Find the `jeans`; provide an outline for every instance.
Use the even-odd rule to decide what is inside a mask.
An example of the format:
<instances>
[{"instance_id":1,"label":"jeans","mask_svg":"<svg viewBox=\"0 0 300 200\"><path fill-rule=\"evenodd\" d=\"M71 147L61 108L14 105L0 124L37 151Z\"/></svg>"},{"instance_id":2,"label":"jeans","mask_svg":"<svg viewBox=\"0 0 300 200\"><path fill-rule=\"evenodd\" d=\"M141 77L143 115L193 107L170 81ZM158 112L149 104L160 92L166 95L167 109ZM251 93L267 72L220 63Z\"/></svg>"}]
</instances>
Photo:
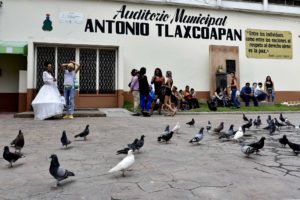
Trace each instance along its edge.
<instances>
[{"instance_id":1,"label":"jeans","mask_svg":"<svg viewBox=\"0 0 300 200\"><path fill-rule=\"evenodd\" d=\"M69 114L73 115L75 106L75 89L73 85L72 87L64 88L64 95L66 102L66 113ZM71 103L71 108L70 106Z\"/></svg>"},{"instance_id":2,"label":"jeans","mask_svg":"<svg viewBox=\"0 0 300 200\"><path fill-rule=\"evenodd\" d=\"M272 88L267 88L268 96L267 97L269 102L270 100L270 96L272 100L273 103L274 101L275 95Z\"/></svg>"},{"instance_id":3,"label":"jeans","mask_svg":"<svg viewBox=\"0 0 300 200\"><path fill-rule=\"evenodd\" d=\"M245 106L249 106L251 98L253 100L254 106L258 106L258 102L255 96L242 95L240 96L245 102Z\"/></svg>"},{"instance_id":4,"label":"jeans","mask_svg":"<svg viewBox=\"0 0 300 200\"><path fill-rule=\"evenodd\" d=\"M145 95L146 94L140 94L140 104L142 111L142 112L146 112L144 111L149 112L150 110L151 105L152 101L151 103L151 98L149 94Z\"/></svg>"},{"instance_id":5,"label":"jeans","mask_svg":"<svg viewBox=\"0 0 300 200\"><path fill-rule=\"evenodd\" d=\"M234 107L239 107L240 105L236 95L237 91L237 89L232 89L231 92L231 100Z\"/></svg>"}]
</instances>

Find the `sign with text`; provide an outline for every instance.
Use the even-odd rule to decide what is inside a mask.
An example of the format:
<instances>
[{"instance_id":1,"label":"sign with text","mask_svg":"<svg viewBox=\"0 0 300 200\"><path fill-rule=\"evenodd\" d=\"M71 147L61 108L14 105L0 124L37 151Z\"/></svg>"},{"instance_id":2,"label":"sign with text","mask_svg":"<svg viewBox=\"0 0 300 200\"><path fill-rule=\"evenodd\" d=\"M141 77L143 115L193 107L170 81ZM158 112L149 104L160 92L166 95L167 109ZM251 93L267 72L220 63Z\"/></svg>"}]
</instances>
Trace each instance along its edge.
<instances>
[{"instance_id":1,"label":"sign with text","mask_svg":"<svg viewBox=\"0 0 300 200\"><path fill-rule=\"evenodd\" d=\"M246 29L245 33L246 49L246 56L249 58L275 59L292 59L292 33L288 31L267 30L255 29Z\"/></svg>"}]
</instances>

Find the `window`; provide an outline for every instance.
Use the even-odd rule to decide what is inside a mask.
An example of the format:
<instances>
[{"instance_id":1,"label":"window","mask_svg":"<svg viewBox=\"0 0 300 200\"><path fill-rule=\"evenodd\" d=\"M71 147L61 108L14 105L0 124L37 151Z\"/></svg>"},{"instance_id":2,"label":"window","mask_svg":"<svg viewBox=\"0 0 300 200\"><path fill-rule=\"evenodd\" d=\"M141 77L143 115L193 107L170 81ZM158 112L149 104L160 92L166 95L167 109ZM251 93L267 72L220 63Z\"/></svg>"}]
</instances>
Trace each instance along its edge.
<instances>
[{"instance_id":1,"label":"window","mask_svg":"<svg viewBox=\"0 0 300 200\"><path fill-rule=\"evenodd\" d=\"M58 89L63 93L63 88L64 72L60 69L59 64L63 63L67 63L71 60L75 60L79 61L81 67L80 71L76 77L79 83L79 94L115 94L116 90L116 50L112 49L86 48L64 47L56 47L36 46L36 90L39 91L43 84L42 76L44 69L44 62L47 61L51 62L54 68L54 74L57 80L58 85Z\"/></svg>"},{"instance_id":2,"label":"window","mask_svg":"<svg viewBox=\"0 0 300 200\"><path fill-rule=\"evenodd\" d=\"M269 0L269 2L268 0L269 4L276 4L280 5L295 6L300 6L300 0Z\"/></svg>"}]
</instances>

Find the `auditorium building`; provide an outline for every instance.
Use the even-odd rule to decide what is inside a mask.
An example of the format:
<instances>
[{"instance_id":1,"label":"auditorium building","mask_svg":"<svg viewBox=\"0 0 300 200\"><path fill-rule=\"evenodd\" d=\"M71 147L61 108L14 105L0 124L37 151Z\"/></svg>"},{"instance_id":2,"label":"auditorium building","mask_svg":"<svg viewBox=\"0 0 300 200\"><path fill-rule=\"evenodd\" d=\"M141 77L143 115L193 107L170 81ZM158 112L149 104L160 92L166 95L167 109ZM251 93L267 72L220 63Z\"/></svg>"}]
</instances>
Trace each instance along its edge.
<instances>
[{"instance_id":1,"label":"auditorium building","mask_svg":"<svg viewBox=\"0 0 300 200\"><path fill-rule=\"evenodd\" d=\"M43 84L42 75L44 62L49 61L53 64L59 90L63 92L63 74L58 68L59 64L74 60L82 66L76 78L78 85L75 98L77 108L122 107L125 101L131 101L128 84L131 79L130 71L134 68L146 67L149 81L158 66L164 73L169 70L173 72L174 85L181 89L188 85L196 90L198 99L207 99L217 87L226 87L229 83L229 72L236 72L238 79L238 83L241 87L247 82L264 82L267 75L272 77L276 93L276 102L300 100L300 0L294 0L192 0L31 0L0 0L0 112L18 112L32 110L31 102Z\"/></svg>"}]
</instances>

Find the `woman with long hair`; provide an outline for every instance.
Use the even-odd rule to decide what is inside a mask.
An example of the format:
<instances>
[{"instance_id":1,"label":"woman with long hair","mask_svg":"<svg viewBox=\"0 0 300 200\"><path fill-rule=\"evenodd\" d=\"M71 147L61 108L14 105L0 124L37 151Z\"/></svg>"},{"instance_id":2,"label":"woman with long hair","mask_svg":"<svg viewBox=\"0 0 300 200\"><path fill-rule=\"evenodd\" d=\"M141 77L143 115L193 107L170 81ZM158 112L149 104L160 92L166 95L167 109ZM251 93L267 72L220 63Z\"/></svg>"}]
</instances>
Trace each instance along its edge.
<instances>
[{"instance_id":1,"label":"woman with long hair","mask_svg":"<svg viewBox=\"0 0 300 200\"><path fill-rule=\"evenodd\" d=\"M162 85L164 85L165 81L165 77L164 77L160 68L156 68L154 72L154 74L151 80L151 84L154 84L155 94L155 98L153 100L151 107L150 114L154 113L153 112L153 110L156 104L158 99L161 100L162 98ZM160 100L158 108L158 113L161 114L161 109L163 101L162 103Z\"/></svg>"},{"instance_id":2,"label":"woman with long hair","mask_svg":"<svg viewBox=\"0 0 300 200\"><path fill-rule=\"evenodd\" d=\"M266 92L268 95L267 97L269 103L271 98L272 102L274 102L274 96L275 98L274 93L275 89L274 88L274 84L270 76L267 76L264 84L264 88Z\"/></svg>"},{"instance_id":3,"label":"woman with long hair","mask_svg":"<svg viewBox=\"0 0 300 200\"><path fill-rule=\"evenodd\" d=\"M59 115L63 113L64 103L65 105L64 99L60 94L57 87L57 83L55 78L54 77L53 69L51 63L49 62L45 62L44 64L45 70L43 73L43 79L44 85L42 86L34 100L32 101L32 105L34 112L35 119L42 120L52 117L56 115Z\"/></svg>"},{"instance_id":4,"label":"woman with long hair","mask_svg":"<svg viewBox=\"0 0 300 200\"><path fill-rule=\"evenodd\" d=\"M171 89L173 84L172 73L171 71L167 71L166 74L167 82L166 80L165 87L164 103L163 105L167 107L169 109L170 113L169 112L168 116L174 116L176 113L176 109L173 109L171 105L171 101L170 100L172 92Z\"/></svg>"},{"instance_id":5,"label":"woman with long hair","mask_svg":"<svg viewBox=\"0 0 300 200\"><path fill-rule=\"evenodd\" d=\"M240 108L240 106L239 102L237 98L237 79L234 72L232 72L231 75L231 86L230 84L231 92L231 101L234 108Z\"/></svg>"}]
</instances>

